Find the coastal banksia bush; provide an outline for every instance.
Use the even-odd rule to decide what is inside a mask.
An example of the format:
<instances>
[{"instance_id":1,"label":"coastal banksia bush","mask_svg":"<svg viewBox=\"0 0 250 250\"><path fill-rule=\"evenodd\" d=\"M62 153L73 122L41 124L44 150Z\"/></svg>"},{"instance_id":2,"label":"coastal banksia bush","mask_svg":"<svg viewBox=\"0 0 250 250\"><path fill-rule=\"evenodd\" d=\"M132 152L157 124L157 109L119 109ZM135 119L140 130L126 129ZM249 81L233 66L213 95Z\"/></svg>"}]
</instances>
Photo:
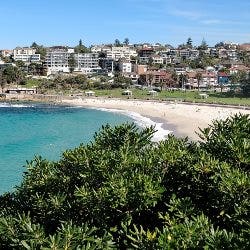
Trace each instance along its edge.
<instances>
[{"instance_id":1,"label":"coastal banksia bush","mask_svg":"<svg viewBox=\"0 0 250 250\"><path fill-rule=\"evenodd\" d=\"M0 249L224 249L249 249L250 228L249 215L250 202L249 197L250 178L249 173L249 116L238 115L223 121L216 121L209 127L201 131L201 142L191 142L186 138L177 138L171 135L164 141L157 143L150 141L154 132L154 128L140 129L133 124L126 124L114 127L104 126L94 137L92 142L64 152L60 160L55 163L39 157L28 163L22 184L14 192L3 194L0 198Z\"/></svg>"}]
</instances>

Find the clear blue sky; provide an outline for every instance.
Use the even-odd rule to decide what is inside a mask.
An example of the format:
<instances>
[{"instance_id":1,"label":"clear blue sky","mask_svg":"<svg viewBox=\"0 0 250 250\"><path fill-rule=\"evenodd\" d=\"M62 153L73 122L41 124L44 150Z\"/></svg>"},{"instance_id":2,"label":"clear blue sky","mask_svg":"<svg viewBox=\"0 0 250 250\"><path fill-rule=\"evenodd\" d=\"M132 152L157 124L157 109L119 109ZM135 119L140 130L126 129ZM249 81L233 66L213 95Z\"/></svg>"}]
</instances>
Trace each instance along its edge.
<instances>
[{"instance_id":1,"label":"clear blue sky","mask_svg":"<svg viewBox=\"0 0 250 250\"><path fill-rule=\"evenodd\" d=\"M92 44L107 43L113 42L116 38L122 41L127 37L131 43L150 42L154 43L157 42L175 45L185 43L188 37L192 38L194 44L199 45L204 37L209 45L213 45L217 42L222 41L230 41L242 43L246 42L250 42L250 0L239 0L237 1L229 0L121 0L2 0L0 6L1 19L0 44L0 49L9 48L13 48L17 46L30 46L33 41L47 46L58 45L66 45L73 46L77 44L80 38L88 46Z\"/></svg>"}]
</instances>

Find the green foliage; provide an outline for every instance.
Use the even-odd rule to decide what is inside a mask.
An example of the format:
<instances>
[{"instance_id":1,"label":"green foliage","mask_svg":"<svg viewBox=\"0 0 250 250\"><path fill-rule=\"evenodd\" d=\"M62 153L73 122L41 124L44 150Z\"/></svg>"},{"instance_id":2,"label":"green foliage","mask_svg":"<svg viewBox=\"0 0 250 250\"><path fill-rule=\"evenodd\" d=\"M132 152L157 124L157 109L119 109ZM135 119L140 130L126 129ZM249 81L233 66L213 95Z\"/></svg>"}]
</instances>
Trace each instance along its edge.
<instances>
[{"instance_id":1,"label":"green foliage","mask_svg":"<svg viewBox=\"0 0 250 250\"><path fill-rule=\"evenodd\" d=\"M46 51L47 52L45 47L43 45L39 45L35 42L33 42L31 46L31 48L35 48L36 50L36 54L40 54L41 61L42 60L44 60L46 55Z\"/></svg>"},{"instance_id":2,"label":"green foliage","mask_svg":"<svg viewBox=\"0 0 250 250\"><path fill-rule=\"evenodd\" d=\"M0 249L167 249L249 249L250 226L249 219L250 200L249 193L250 181L249 170L249 116L238 115L222 121L214 121L212 125L201 131L202 142L197 143L191 142L186 138L177 138L171 135L164 141L157 143L151 141L154 132L154 128L140 129L133 124L126 124L114 127L104 126L94 137L93 141L87 145L82 145L72 150L65 151L58 162L53 162L37 157L28 163L22 184L13 192L0 196Z\"/></svg>"},{"instance_id":3,"label":"green foliage","mask_svg":"<svg viewBox=\"0 0 250 250\"><path fill-rule=\"evenodd\" d=\"M192 39L189 37L187 40L186 44L188 48L192 48Z\"/></svg>"},{"instance_id":4,"label":"green foliage","mask_svg":"<svg viewBox=\"0 0 250 250\"><path fill-rule=\"evenodd\" d=\"M91 50L84 45L83 44L81 39L80 38L79 43L74 49L75 53L89 53L90 51Z\"/></svg>"},{"instance_id":5,"label":"green foliage","mask_svg":"<svg viewBox=\"0 0 250 250\"><path fill-rule=\"evenodd\" d=\"M207 128L201 130L200 138L204 140L204 141L201 145L205 150L215 157L221 161L225 161L229 163L244 169L249 170L250 162L250 120L249 115L245 115L239 114L234 117L230 117L223 121L214 121L214 123Z\"/></svg>"},{"instance_id":6,"label":"green foliage","mask_svg":"<svg viewBox=\"0 0 250 250\"><path fill-rule=\"evenodd\" d=\"M24 78L24 74L20 68L18 67L16 67L11 65L9 66L8 66L4 69L2 74L5 79L6 79L7 83L11 83L15 82L16 83L20 83Z\"/></svg>"},{"instance_id":7,"label":"green foliage","mask_svg":"<svg viewBox=\"0 0 250 250\"><path fill-rule=\"evenodd\" d=\"M124 86L128 86L132 84L132 83L131 79L120 75L118 75L114 77L114 83L117 84L123 84Z\"/></svg>"},{"instance_id":8,"label":"green foliage","mask_svg":"<svg viewBox=\"0 0 250 250\"><path fill-rule=\"evenodd\" d=\"M68 59L68 63L70 72L71 74L74 70L76 66L76 61L74 55L75 54L70 54L70 55Z\"/></svg>"}]
</instances>

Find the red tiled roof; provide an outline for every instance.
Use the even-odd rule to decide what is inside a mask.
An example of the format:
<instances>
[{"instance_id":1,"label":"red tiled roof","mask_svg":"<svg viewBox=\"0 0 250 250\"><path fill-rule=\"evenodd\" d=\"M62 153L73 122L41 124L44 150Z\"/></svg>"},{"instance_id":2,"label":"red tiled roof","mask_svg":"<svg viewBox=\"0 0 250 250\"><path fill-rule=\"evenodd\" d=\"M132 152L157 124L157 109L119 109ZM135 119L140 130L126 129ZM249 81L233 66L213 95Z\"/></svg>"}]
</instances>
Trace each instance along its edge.
<instances>
[{"instance_id":1,"label":"red tiled roof","mask_svg":"<svg viewBox=\"0 0 250 250\"><path fill-rule=\"evenodd\" d=\"M227 73L223 72L218 72L218 76L223 77L227 77L229 75Z\"/></svg>"}]
</instances>

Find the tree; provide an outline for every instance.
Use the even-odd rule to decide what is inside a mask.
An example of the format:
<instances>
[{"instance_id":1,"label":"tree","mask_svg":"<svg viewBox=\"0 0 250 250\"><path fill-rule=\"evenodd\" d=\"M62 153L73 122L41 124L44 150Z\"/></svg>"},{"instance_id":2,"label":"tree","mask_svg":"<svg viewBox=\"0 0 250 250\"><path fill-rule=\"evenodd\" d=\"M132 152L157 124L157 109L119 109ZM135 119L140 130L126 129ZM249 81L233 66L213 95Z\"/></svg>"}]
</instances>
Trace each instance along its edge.
<instances>
[{"instance_id":1,"label":"tree","mask_svg":"<svg viewBox=\"0 0 250 250\"><path fill-rule=\"evenodd\" d=\"M39 45L35 42L33 42L30 47L36 49L36 54L40 54L41 61L42 60L44 60L47 52L46 48L42 45Z\"/></svg>"},{"instance_id":2,"label":"tree","mask_svg":"<svg viewBox=\"0 0 250 250\"><path fill-rule=\"evenodd\" d=\"M72 73L74 70L76 66L76 61L74 55L75 54L70 54L69 58L68 59L68 64L70 73Z\"/></svg>"},{"instance_id":3,"label":"tree","mask_svg":"<svg viewBox=\"0 0 250 250\"><path fill-rule=\"evenodd\" d=\"M154 61L152 57L149 57L148 61L148 65L151 66L152 66Z\"/></svg>"},{"instance_id":4,"label":"tree","mask_svg":"<svg viewBox=\"0 0 250 250\"><path fill-rule=\"evenodd\" d=\"M186 44L188 48L192 48L192 39L190 37L187 39L187 43Z\"/></svg>"},{"instance_id":5,"label":"tree","mask_svg":"<svg viewBox=\"0 0 250 250\"><path fill-rule=\"evenodd\" d=\"M80 39L78 44L74 49L75 53L89 53L90 51L91 50L84 45L83 44L81 39Z\"/></svg>"},{"instance_id":6,"label":"tree","mask_svg":"<svg viewBox=\"0 0 250 250\"><path fill-rule=\"evenodd\" d=\"M33 48L38 48L39 45L35 42L33 42L30 47Z\"/></svg>"},{"instance_id":7,"label":"tree","mask_svg":"<svg viewBox=\"0 0 250 250\"><path fill-rule=\"evenodd\" d=\"M153 73L149 73L148 76L147 81L149 86L152 87L152 83L154 79L154 74Z\"/></svg>"},{"instance_id":8,"label":"tree","mask_svg":"<svg viewBox=\"0 0 250 250\"><path fill-rule=\"evenodd\" d=\"M241 85L243 95L247 97L249 97L250 95L250 73L240 72L239 81Z\"/></svg>"},{"instance_id":9,"label":"tree","mask_svg":"<svg viewBox=\"0 0 250 250\"><path fill-rule=\"evenodd\" d=\"M202 73L198 72L196 74L197 83L198 87L198 91L200 91L200 83L202 79Z\"/></svg>"},{"instance_id":10,"label":"tree","mask_svg":"<svg viewBox=\"0 0 250 250\"><path fill-rule=\"evenodd\" d=\"M1 91L3 94L4 90L4 89L6 85L6 77L4 75L2 70L0 70L0 81Z\"/></svg>"},{"instance_id":11,"label":"tree","mask_svg":"<svg viewBox=\"0 0 250 250\"><path fill-rule=\"evenodd\" d=\"M208 46L204 38L203 39L200 46L197 48L200 50L207 50L208 48Z\"/></svg>"},{"instance_id":12,"label":"tree","mask_svg":"<svg viewBox=\"0 0 250 250\"><path fill-rule=\"evenodd\" d=\"M120 43L119 39L115 39L115 41L114 45L117 47L121 46L121 41Z\"/></svg>"},{"instance_id":13,"label":"tree","mask_svg":"<svg viewBox=\"0 0 250 250\"><path fill-rule=\"evenodd\" d=\"M175 72L173 72L171 76L171 80L172 79L175 86L180 85L178 84L179 82L179 77L177 73Z\"/></svg>"},{"instance_id":14,"label":"tree","mask_svg":"<svg viewBox=\"0 0 250 250\"><path fill-rule=\"evenodd\" d=\"M179 76L179 80L180 86L182 89L185 89L185 84L187 81L187 75L186 74L182 74Z\"/></svg>"},{"instance_id":15,"label":"tree","mask_svg":"<svg viewBox=\"0 0 250 250\"><path fill-rule=\"evenodd\" d=\"M6 81L9 85L11 83L15 83L19 84L24 78L24 74L21 69L15 66L9 65L11 66L7 66L3 71L3 76L5 77Z\"/></svg>"},{"instance_id":16,"label":"tree","mask_svg":"<svg viewBox=\"0 0 250 250\"><path fill-rule=\"evenodd\" d=\"M129 40L130 39L126 38L124 39L124 43L126 46L129 45Z\"/></svg>"}]
</instances>

